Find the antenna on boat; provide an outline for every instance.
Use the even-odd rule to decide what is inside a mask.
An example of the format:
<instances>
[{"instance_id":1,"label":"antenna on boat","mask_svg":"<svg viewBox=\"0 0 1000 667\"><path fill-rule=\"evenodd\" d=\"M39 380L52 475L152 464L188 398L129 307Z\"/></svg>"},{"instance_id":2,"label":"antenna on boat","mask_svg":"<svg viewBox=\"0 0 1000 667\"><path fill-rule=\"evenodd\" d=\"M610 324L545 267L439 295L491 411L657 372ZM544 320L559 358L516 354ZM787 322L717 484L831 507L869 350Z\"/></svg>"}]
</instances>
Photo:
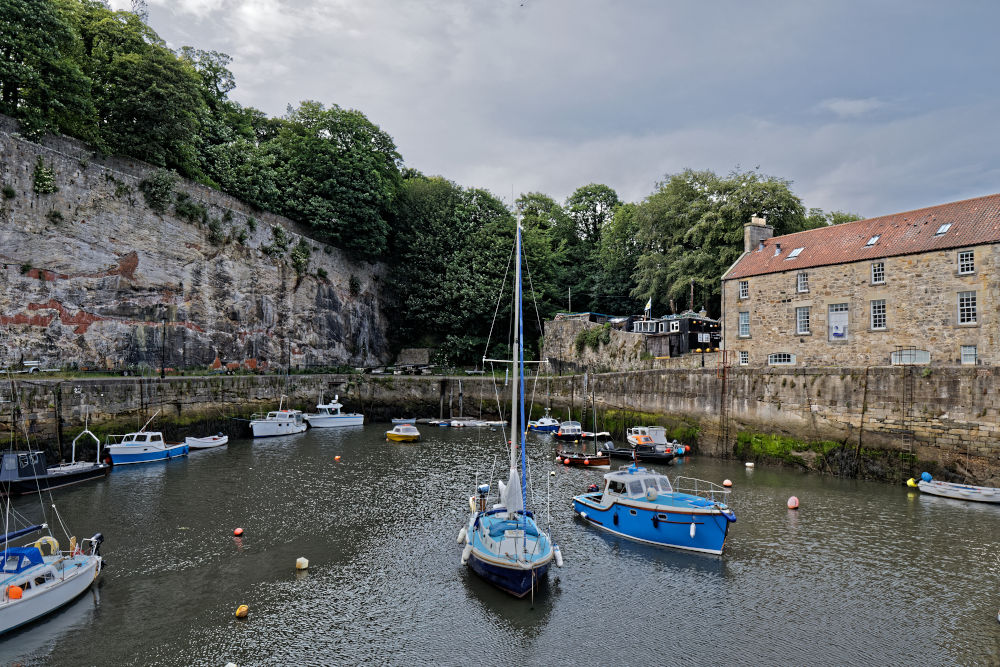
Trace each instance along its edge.
<instances>
[{"instance_id":1,"label":"antenna on boat","mask_svg":"<svg viewBox=\"0 0 1000 667\"><path fill-rule=\"evenodd\" d=\"M139 430L138 432L143 432L145 429L151 422L158 414L159 414L160 410L159 408L147 421Z\"/></svg>"}]
</instances>

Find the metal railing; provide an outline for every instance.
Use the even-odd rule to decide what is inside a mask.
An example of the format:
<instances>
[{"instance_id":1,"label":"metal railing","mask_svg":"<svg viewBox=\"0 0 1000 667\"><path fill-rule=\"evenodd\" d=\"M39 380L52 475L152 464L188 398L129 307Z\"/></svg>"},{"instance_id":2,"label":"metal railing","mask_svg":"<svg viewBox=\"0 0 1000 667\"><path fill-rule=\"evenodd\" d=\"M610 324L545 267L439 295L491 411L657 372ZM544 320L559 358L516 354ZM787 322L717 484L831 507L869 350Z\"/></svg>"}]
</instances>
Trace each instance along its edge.
<instances>
[{"instance_id":1,"label":"metal railing","mask_svg":"<svg viewBox=\"0 0 1000 667\"><path fill-rule=\"evenodd\" d=\"M677 476L673 483L673 490L676 492L686 493L699 496L707 499L714 503L719 503L724 502L730 490L712 482L695 478L681 476Z\"/></svg>"}]
</instances>

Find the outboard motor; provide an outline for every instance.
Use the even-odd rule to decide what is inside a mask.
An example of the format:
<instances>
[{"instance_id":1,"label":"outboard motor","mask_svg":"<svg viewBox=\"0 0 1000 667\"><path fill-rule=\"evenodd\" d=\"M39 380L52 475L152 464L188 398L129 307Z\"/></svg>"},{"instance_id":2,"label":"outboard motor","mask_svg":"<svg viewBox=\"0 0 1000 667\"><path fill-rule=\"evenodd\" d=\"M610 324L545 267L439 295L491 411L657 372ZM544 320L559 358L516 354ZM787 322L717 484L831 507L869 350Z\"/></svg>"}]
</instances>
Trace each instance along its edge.
<instances>
[{"instance_id":1,"label":"outboard motor","mask_svg":"<svg viewBox=\"0 0 1000 667\"><path fill-rule=\"evenodd\" d=\"M489 484L482 484L477 488L478 496L478 510L483 513L486 509L486 498L489 491Z\"/></svg>"},{"instance_id":2,"label":"outboard motor","mask_svg":"<svg viewBox=\"0 0 1000 667\"><path fill-rule=\"evenodd\" d=\"M92 555L100 555L99 550L100 546L104 540L103 534L99 532L94 535L90 540L92 545Z\"/></svg>"}]
</instances>

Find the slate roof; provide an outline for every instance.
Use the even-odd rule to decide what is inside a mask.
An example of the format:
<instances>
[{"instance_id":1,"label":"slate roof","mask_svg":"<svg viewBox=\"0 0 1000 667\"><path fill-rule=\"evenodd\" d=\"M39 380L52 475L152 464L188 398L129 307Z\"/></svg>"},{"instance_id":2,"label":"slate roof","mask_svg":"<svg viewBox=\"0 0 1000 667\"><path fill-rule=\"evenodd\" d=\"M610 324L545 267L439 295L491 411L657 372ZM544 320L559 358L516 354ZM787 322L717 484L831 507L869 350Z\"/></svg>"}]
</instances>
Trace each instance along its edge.
<instances>
[{"instance_id":1,"label":"slate roof","mask_svg":"<svg viewBox=\"0 0 1000 667\"><path fill-rule=\"evenodd\" d=\"M726 280L816 267L1000 242L1000 193L987 196L775 237L764 242L763 250L754 249L743 255L722 278ZM947 222L952 226L942 234L936 233ZM797 248L802 248L797 257L789 259L789 255ZM872 245L865 245L875 236L880 238ZM780 254L775 254L776 244L780 244Z\"/></svg>"}]
</instances>

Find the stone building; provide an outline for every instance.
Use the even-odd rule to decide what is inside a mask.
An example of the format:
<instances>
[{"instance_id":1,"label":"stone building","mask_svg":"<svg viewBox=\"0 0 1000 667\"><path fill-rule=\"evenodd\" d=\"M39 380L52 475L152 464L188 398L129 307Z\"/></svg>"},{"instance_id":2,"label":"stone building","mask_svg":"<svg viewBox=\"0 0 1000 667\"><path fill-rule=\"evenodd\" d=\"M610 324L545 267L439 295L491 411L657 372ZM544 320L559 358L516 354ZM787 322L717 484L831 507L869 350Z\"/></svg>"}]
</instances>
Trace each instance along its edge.
<instances>
[{"instance_id":1,"label":"stone building","mask_svg":"<svg viewBox=\"0 0 1000 667\"><path fill-rule=\"evenodd\" d=\"M1000 359L1000 331L998 325L1000 274L1000 194L775 237L765 220L756 217L744 227L745 252L723 276L724 346L733 365L866 366L914 363L936 365L996 365Z\"/></svg>"}]
</instances>

